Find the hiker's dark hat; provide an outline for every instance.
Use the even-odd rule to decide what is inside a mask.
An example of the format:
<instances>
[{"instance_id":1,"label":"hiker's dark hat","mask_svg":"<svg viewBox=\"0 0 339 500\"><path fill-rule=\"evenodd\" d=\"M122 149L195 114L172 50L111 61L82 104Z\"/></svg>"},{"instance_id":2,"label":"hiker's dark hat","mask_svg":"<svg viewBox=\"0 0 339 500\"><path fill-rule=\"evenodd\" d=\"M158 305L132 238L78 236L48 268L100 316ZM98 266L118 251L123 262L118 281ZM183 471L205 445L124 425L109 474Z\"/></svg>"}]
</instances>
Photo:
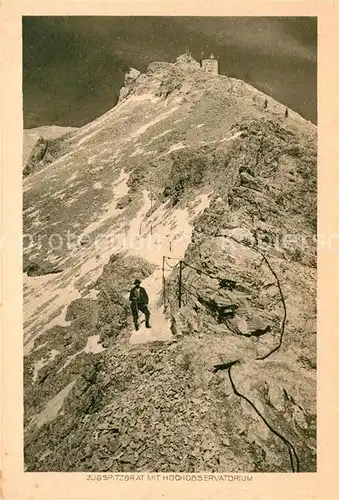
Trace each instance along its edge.
<instances>
[{"instance_id":1,"label":"hiker's dark hat","mask_svg":"<svg viewBox=\"0 0 339 500\"><path fill-rule=\"evenodd\" d=\"M141 282L141 280L137 278L136 280L135 278L134 284L140 284Z\"/></svg>"}]
</instances>

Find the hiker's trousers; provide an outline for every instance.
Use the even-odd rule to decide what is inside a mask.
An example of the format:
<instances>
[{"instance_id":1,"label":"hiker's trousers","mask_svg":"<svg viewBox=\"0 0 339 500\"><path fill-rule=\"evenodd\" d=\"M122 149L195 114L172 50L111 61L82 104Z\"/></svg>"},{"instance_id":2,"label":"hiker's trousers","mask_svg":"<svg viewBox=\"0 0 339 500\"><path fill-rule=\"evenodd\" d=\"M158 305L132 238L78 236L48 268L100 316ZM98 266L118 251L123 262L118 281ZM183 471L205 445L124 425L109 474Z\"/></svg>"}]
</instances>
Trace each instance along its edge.
<instances>
[{"instance_id":1,"label":"hiker's trousers","mask_svg":"<svg viewBox=\"0 0 339 500\"><path fill-rule=\"evenodd\" d=\"M145 319L146 325L149 325L150 316L150 312L148 308L147 304L141 303L135 302L137 301L132 301L131 303L131 307L133 318L134 325L137 329L138 325L138 320L139 316L138 311L140 311L145 314Z\"/></svg>"}]
</instances>

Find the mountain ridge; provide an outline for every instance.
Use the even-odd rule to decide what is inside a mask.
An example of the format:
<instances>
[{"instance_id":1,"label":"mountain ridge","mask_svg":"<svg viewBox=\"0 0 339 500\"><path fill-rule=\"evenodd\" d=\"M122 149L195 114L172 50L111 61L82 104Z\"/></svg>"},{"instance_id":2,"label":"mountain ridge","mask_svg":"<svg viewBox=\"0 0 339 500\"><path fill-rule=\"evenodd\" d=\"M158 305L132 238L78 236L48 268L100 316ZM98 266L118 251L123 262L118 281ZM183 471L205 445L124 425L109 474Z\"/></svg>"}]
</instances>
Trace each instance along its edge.
<instances>
[{"instance_id":1,"label":"mountain ridge","mask_svg":"<svg viewBox=\"0 0 339 500\"><path fill-rule=\"evenodd\" d=\"M94 121L54 142L47 156L37 161L24 181L24 226L28 244L24 248L25 382L25 461L27 470L210 471L312 471L316 469L315 413L316 353L315 327L316 237L316 126L282 105L243 82L203 71L198 63L185 54L174 63L151 62L144 75L132 70L127 73L117 106ZM132 333L127 294L134 277L142 277L151 297L152 329ZM178 292L179 260L183 287Z\"/></svg>"}]
</instances>

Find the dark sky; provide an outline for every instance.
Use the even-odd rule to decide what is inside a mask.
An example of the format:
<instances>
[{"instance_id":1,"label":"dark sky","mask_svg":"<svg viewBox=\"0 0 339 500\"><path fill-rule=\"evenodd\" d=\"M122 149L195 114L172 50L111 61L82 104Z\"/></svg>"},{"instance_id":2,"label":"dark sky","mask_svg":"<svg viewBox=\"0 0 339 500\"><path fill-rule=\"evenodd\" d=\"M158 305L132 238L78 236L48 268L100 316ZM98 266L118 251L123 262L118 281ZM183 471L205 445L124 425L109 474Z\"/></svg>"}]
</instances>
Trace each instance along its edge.
<instances>
[{"instance_id":1,"label":"dark sky","mask_svg":"<svg viewBox=\"0 0 339 500\"><path fill-rule=\"evenodd\" d=\"M220 73L242 79L300 113L306 118L316 123L317 101L316 93L317 67L317 19L308 17L102 17L77 16L45 17L24 17L23 22L23 72L24 128L47 125L81 126L96 118L115 105L125 72L131 66L143 71L148 63L155 60L172 62L187 48L198 61L203 50L206 56L211 51L220 59Z\"/></svg>"}]
</instances>

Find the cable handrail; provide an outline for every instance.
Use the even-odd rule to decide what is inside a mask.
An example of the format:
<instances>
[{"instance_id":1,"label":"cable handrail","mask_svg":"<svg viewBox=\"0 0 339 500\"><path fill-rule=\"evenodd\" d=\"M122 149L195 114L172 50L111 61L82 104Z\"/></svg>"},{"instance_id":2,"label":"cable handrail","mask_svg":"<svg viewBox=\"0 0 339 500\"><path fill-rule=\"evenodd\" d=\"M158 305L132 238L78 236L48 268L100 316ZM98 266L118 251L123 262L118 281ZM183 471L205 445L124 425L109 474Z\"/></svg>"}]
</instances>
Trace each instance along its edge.
<instances>
[{"instance_id":1,"label":"cable handrail","mask_svg":"<svg viewBox=\"0 0 339 500\"><path fill-rule=\"evenodd\" d=\"M282 345L285 331L285 326L287 318L287 311L286 304L283 292L281 286L280 281L276 273L268 259L264 253L257 248L253 246L242 243L237 240L231 236L225 236L238 244L245 246L260 254L264 261L267 265L272 273L275 279L277 287L279 291L283 309L283 315L280 328L279 342L276 346L263 356L256 358L258 360L264 360L278 350L279 350ZM222 277L217 275L213 275L209 273L204 270L198 268L193 265L182 259L164 256L164 261L169 267L174 269L180 262L186 266L192 269L200 275L201 274L207 276L211 279L219 280L219 282L223 281L235 283L235 281L228 278ZM180 261L174 266L170 266L166 261L167 259ZM220 287L219 289L211 289L214 291L219 291L220 288L224 289L224 287ZM186 289L189 293L199 299L199 297L193 294ZM225 292L228 299L231 300L228 294ZM180 282L180 286L187 286L181 283Z\"/></svg>"},{"instance_id":2,"label":"cable handrail","mask_svg":"<svg viewBox=\"0 0 339 500\"><path fill-rule=\"evenodd\" d=\"M281 434L275 429L273 428L251 400L246 396L238 391L236 387L233 379L231 373L231 368L236 363L232 363L232 364L228 369L228 373L230 381L234 394L243 399L250 405L271 431L274 434L288 447L291 464L292 472L299 472L300 464L298 455L293 445L286 437ZM293 463L295 459L296 464Z\"/></svg>"}]
</instances>

